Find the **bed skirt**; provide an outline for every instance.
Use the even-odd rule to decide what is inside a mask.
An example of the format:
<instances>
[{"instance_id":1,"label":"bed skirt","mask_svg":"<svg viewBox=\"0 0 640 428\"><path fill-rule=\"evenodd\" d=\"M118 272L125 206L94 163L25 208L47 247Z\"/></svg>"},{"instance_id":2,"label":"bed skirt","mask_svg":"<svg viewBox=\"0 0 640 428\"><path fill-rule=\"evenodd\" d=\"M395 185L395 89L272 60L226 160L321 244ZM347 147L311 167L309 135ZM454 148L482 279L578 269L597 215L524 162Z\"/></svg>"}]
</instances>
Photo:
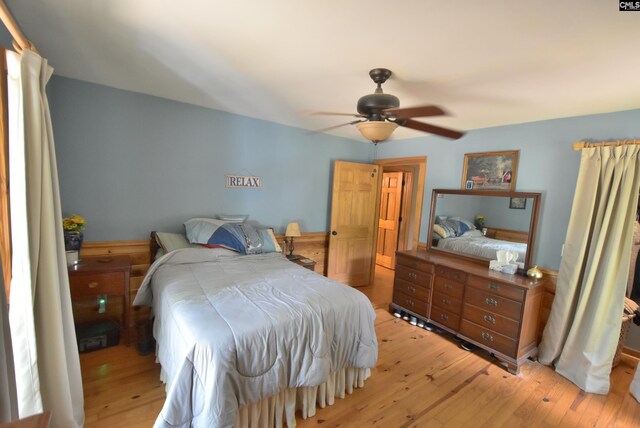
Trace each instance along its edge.
<instances>
[{"instance_id":1,"label":"bed skirt","mask_svg":"<svg viewBox=\"0 0 640 428\"><path fill-rule=\"evenodd\" d=\"M314 387L307 387L289 388L281 391L275 395L242 407L238 411L234 428L278 428L283 427L294 428L296 424L296 410L300 410L303 419L314 416L316 412L316 406L323 408L334 403L334 398L345 398L345 393L351 394L354 388L364 388L364 382L371 374L370 369L346 368L331 374L325 383Z\"/></svg>"}]
</instances>

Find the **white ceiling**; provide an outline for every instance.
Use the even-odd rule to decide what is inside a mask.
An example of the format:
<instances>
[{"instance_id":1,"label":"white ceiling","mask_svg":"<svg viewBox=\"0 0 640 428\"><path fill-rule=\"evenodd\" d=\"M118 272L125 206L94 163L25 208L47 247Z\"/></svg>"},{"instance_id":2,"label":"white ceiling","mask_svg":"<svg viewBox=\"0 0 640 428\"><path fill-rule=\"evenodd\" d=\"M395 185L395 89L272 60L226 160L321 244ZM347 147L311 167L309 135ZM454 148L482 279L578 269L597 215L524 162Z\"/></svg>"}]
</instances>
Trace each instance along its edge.
<instances>
[{"instance_id":1,"label":"white ceiling","mask_svg":"<svg viewBox=\"0 0 640 428\"><path fill-rule=\"evenodd\" d=\"M308 129L317 129L349 121L349 117L318 117L299 114L309 110L355 113L357 99L375 89L367 73L372 67L390 68L394 74L382 88L399 97L402 107L431 104L443 107L451 116L425 119L429 123L464 130L563 117L640 108L640 13L619 12L617 0L469 0L465 1L421 0L384 1L378 0L234 0L9 0L5 1L25 33L60 75ZM354 126L345 126L330 133L362 140ZM425 134L407 129L397 129L393 139L421 136Z\"/></svg>"}]
</instances>

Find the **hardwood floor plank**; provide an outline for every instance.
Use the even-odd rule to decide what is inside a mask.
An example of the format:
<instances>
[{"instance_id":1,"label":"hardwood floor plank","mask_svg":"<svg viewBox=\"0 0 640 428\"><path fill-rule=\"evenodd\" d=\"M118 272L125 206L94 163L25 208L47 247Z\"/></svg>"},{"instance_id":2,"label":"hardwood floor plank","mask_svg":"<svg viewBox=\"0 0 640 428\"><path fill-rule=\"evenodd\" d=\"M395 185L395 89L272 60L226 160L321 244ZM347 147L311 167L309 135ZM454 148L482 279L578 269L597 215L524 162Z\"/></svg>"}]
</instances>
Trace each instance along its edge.
<instances>
[{"instance_id":1,"label":"hardwood floor plank","mask_svg":"<svg viewBox=\"0 0 640 428\"><path fill-rule=\"evenodd\" d=\"M470 352L463 350L451 335L425 331L388 313L393 279L392 271L378 269L375 285L358 288L369 296L377 310L375 323L379 346L379 360L365 386L324 409L318 409L315 417L298 421L298 428L321 427L452 427L469 426L490 428L595 426L600 427L640 427L640 404L629 394L629 385L638 360L625 357L611 375L611 392L606 396L583 393L578 387L549 368L532 361L524 363L518 376L511 375L487 353L480 350ZM159 379L160 368L153 355L139 356L134 346L118 346L81 355L81 361L85 396L86 428L121 427L151 427L164 404L165 386Z\"/></svg>"}]
</instances>

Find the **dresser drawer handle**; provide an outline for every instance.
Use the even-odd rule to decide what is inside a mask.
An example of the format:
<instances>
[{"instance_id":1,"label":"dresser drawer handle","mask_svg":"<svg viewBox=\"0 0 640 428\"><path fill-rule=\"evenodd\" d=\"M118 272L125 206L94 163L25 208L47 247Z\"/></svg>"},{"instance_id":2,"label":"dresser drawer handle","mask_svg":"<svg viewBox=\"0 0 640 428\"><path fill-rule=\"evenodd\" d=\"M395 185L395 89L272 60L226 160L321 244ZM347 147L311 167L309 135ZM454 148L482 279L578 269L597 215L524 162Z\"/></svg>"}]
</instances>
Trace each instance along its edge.
<instances>
[{"instance_id":1,"label":"dresser drawer handle","mask_svg":"<svg viewBox=\"0 0 640 428\"><path fill-rule=\"evenodd\" d=\"M407 299L406 301L408 306L412 307L414 306L414 302L410 299Z\"/></svg>"},{"instance_id":2,"label":"dresser drawer handle","mask_svg":"<svg viewBox=\"0 0 640 428\"><path fill-rule=\"evenodd\" d=\"M415 287L411 286L410 285L407 289L411 294L415 294L416 290Z\"/></svg>"},{"instance_id":3,"label":"dresser drawer handle","mask_svg":"<svg viewBox=\"0 0 640 428\"><path fill-rule=\"evenodd\" d=\"M88 287L91 289L97 288L99 284L98 282L94 281L89 283L88 282Z\"/></svg>"},{"instance_id":4,"label":"dresser drawer handle","mask_svg":"<svg viewBox=\"0 0 640 428\"><path fill-rule=\"evenodd\" d=\"M493 337L489 334L485 332L484 331L481 335L483 339L484 339L491 342L493 341Z\"/></svg>"},{"instance_id":5,"label":"dresser drawer handle","mask_svg":"<svg viewBox=\"0 0 640 428\"><path fill-rule=\"evenodd\" d=\"M452 302L448 299L443 299L442 301L444 305L450 305L451 303Z\"/></svg>"},{"instance_id":6,"label":"dresser drawer handle","mask_svg":"<svg viewBox=\"0 0 640 428\"><path fill-rule=\"evenodd\" d=\"M417 279L417 277L416 273L412 272L411 271L408 275L410 279Z\"/></svg>"},{"instance_id":7,"label":"dresser drawer handle","mask_svg":"<svg viewBox=\"0 0 640 428\"><path fill-rule=\"evenodd\" d=\"M488 286L489 289L496 291L500 289L500 286L496 284L492 283L489 283Z\"/></svg>"},{"instance_id":8,"label":"dresser drawer handle","mask_svg":"<svg viewBox=\"0 0 640 428\"><path fill-rule=\"evenodd\" d=\"M497 300L496 300L492 298L486 298L485 301L487 305L496 306L497 306L498 303Z\"/></svg>"},{"instance_id":9,"label":"dresser drawer handle","mask_svg":"<svg viewBox=\"0 0 640 428\"><path fill-rule=\"evenodd\" d=\"M449 318L447 314L444 313L440 315L441 319L446 320L450 319Z\"/></svg>"},{"instance_id":10,"label":"dresser drawer handle","mask_svg":"<svg viewBox=\"0 0 640 428\"><path fill-rule=\"evenodd\" d=\"M453 289L453 285L449 283L445 283L444 288L448 290L452 290Z\"/></svg>"},{"instance_id":11,"label":"dresser drawer handle","mask_svg":"<svg viewBox=\"0 0 640 428\"><path fill-rule=\"evenodd\" d=\"M484 318L485 321L492 324L495 324L496 320L492 316L488 315L485 315Z\"/></svg>"}]
</instances>

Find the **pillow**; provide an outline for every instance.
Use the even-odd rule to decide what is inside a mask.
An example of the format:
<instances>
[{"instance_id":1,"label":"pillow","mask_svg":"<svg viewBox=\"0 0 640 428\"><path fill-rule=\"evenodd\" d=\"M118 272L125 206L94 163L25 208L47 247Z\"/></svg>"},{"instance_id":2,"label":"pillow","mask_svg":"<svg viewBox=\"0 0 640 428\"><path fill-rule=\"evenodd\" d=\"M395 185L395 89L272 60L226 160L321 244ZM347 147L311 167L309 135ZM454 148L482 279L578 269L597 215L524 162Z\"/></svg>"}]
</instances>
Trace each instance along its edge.
<instances>
[{"instance_id":1,"label":"pillow","mask_svg":"<svg viewBox=\"0 0 640 428\"><path fill-rule=\"evenodd\" d=\"M157 243L162 250L166 253L170 252L177 249L193 247L197 247L198 246L189 243L189 242L183 234L162 232L155 232L155 238Z\"/></svg>"},{"instance_id":2,"label":"pillow","mask_svg":"<svg viewBox=\"0 0 640 428\"><path fill-rule=\"evenodd\" d=\"M465 223L461 221L450 218L442 221L441 226L448 231L451 230L453 234L451 236L462 236L465 232L469 230L469 226Z\"/></svg>"},{"instance_id":3,"label":"pillow","mask_svg":"<svg viewBox=\"0 0 640 428\"><path fill-rule=\"evenodd\" d=\"M477 237L484 236L484 234L480 231L476 229L472 230L470 230L464 233L463 236L468 237Z\"/></svg>"},{"instance_id":4,"label":"pillow","mask_svg":"<svg viewBox=\"0 0 640 428\"><path fill-rule=\"evenodd\" d=\"M187 238L190 243L195 244L206 244L215 231L220 227L226 223L225 221L205 218L193 218L184 223Z\"/></svg>"},{"instance_id":5,"label":"pillow","mask_svg":"<svg viewBox=\"0 0 640 428\"><path fill-rule=\"evenodd\" d=\"M264 240L261 233L251 225L243 223L233 223L210 219L202 218L193 218L184 223L188 240L192 243L199 244L206 244L207 247L221 247L236 251L242 254L257 254L263 252Z\"/></svg>"},{"instance_id":6,"label":"pillow","mask_svg":"<svg viewBox=\"0 0 640 428\"><path fill-rule=\"evenodd\" d=\"M447 229L441 225L438 224L434 224L433 228L433 232L440 236L442 238L448 238L454 236L455 236L455 232L452 230L447 228Z\"/></svg>"},{"instance_id":7,"label":"pillow","mask_svg":"<svg viewBox=\"0 0 640 428\"><path fill-rule=\"evenodd\" d=\"M473 222L470 221L461 217L450 217L449 220L455 221L463 223L467 226L467 230L472 230L476 229L476 228Z\"/></svg>"},{"instance_id":8,"label":"pillow","mask_svg":"<svg viewBox=\"0 0 640 428\"><path fill-rule=\"evenodd\" d=\"M439 215L436 215L435 220L435 224L440 224L449 217L445 216Z\"/></svg>"},{"instance_id":9,"label":"pillow","mask_svg":"<svg viewBox=\"0 0 640 428\"><path fill-rule=\"evenodd\" d=\"M248 217L248 215L217 215L218 219L228 222L236 222L241 223L245 221Z\"/></svg>"},{"instance_id":10,"label":"pillow","mask_svg":"<svg viewBox=\"0 0 640 428\"><path fill-rule=\"evenodd\" d=\"M263 242L263 246L262 251L263 253L274 252L282 252L282 250L276 239L272 228L267 228L265 229L259 229Z\"/></svg>"}]
</instances>

